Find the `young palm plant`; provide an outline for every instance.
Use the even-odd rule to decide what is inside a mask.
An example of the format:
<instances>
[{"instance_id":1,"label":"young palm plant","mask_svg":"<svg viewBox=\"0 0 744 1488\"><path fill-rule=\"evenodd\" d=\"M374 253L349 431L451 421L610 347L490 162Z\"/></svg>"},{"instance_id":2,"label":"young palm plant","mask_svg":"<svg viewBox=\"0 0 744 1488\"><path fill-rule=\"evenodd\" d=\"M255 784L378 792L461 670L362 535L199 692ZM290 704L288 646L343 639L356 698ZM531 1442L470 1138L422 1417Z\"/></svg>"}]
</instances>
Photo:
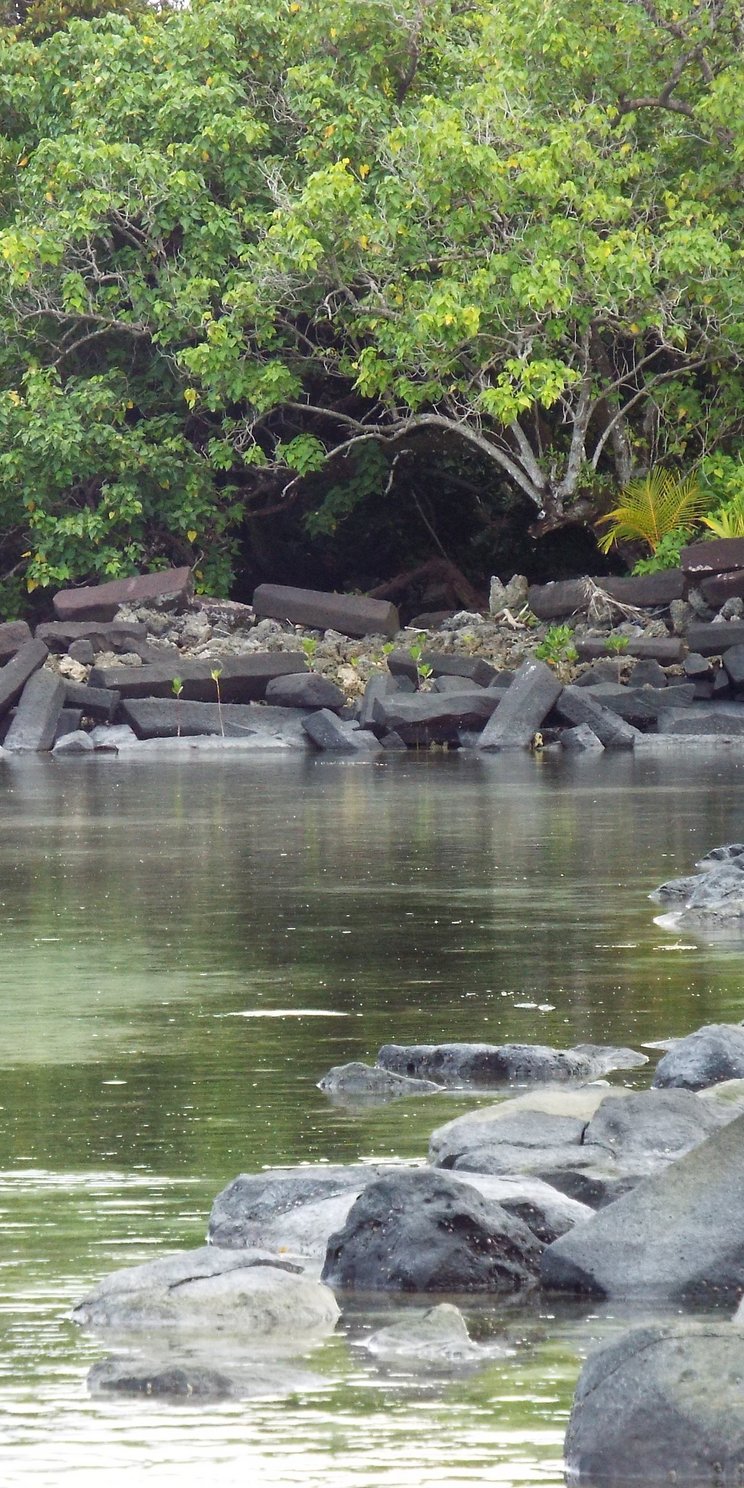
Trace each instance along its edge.
<instances>
[{"instance_id":1,"label":"young palm plant","mask_svg":"<svg viewBox=\"0 0 744 1488\"><path fill-rule=\"evenodd\" d=\"M691 530L702 517L709 500L702 491L695 474L683 476L660 467L651 471L644 477L629 483L623 488L619 505L601 518L600 522L610 525L599 541L600 550L606 552L620 541L644 541L651 552L655 553L662 539L676 529Z\"/></svg>"},{"instance_id":2,"label":"young palm plant","mask_svg":"<svg viewBox=\"0 0 744 1488\"><path fill-rule=\"evenodd\" d=\"M710 530L714 537L723 539L744 537L744 490L736 494L729 502L714 512L702 518L703 524Z\"/></svg>"}]
</instances>

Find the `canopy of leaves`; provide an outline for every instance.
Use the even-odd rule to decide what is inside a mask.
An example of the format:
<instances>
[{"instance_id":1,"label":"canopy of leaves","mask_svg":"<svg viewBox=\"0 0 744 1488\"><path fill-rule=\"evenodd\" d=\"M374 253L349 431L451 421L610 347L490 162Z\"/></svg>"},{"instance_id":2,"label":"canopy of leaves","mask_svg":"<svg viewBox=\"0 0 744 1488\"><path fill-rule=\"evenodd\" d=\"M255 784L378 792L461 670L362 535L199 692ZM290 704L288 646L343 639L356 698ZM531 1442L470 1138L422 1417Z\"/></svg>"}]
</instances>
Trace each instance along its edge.
<instances>
[{"instance_id":1,"label":"canopy of leaves","mask_svg":"<svg viewBox=\"0 0 744 1488\"><path fill-rule=\"evenodd\" d=\"M228 589L244 516L303 510L318 531L351 519L354 488L370 492L358 455L371 445L380 493L397 479L395 457L430 438L478 459L486 486L522 493L539 531L598 513L607 495L661 459L689 462L738 438L744 416L740 365L744 345L742 23L738 0L473 0L467 7L445 0L196 0L187 10L107 15L0 34L0 509L5 579L39 587L173 561L193 562L203 588Z\"/></svg>"}]
</instances>

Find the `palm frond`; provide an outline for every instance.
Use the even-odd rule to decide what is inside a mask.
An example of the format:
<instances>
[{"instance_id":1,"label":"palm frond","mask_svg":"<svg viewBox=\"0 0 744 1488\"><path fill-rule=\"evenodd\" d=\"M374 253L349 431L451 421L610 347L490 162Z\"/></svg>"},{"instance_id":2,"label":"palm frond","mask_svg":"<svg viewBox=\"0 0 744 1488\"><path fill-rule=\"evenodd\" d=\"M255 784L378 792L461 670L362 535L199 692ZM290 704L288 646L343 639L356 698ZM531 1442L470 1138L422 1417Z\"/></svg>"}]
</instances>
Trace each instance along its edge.
<instances>
[{"instance_id":1,"label":"palm frond","mask_svg":"<svg viewBox=\"0 0 744 1488\"><path fill-rule=\"evenodd\" d=\"M735 498L717 511L702 518L702 522L712 533L715 537L723 539L744 537L744 493Z\"/></svg>"},{"instance_id":2,"label":"palm frond","mask_svg":"<svg viewBox=\"0 0 744 1488\"><path fill-rule=\"evenodd\" d=\"M600 551L606 552L619 541L644 541L652 553L656 551L661 539L676 529L692 527L702 516L707 503L706 498L700 488L696 475L680 476L669 470L657 468L641 479L631 482L623 488L619 505L601 518L600 522L611 524L599 542Z\"/></svg>"}]
</instances>

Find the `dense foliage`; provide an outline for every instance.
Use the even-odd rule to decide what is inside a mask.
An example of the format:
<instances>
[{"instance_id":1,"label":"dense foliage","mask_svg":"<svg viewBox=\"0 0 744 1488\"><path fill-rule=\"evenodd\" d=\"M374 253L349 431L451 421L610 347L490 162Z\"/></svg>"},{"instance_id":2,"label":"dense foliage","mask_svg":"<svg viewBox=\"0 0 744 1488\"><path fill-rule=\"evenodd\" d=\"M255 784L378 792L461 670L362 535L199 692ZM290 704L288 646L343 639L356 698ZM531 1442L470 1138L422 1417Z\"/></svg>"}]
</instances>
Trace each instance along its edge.
<instances>
[{"instance_id":1,"label":"dense foliage","mask_svg":"<svg viewBox=\"0 0 744 1488\"><path fill-rule=\"evenodd\" d=\"M162 14L132 5L82 20L59 0L41 0L0 35L0 512L6 607L19 581L29 588L174 561L193 563L204 588L228 589L241 532L274 529L287 511L314 534L338 534L368 504L405 500L413 466L455 507L467 491L487 518L500 503L520 501L535 533L599 516L622 486L662 462L687 469L715 450L732 459L743 428L743 21L739 0L269 0L217 0Z\"/></svg>"}]
</instances>

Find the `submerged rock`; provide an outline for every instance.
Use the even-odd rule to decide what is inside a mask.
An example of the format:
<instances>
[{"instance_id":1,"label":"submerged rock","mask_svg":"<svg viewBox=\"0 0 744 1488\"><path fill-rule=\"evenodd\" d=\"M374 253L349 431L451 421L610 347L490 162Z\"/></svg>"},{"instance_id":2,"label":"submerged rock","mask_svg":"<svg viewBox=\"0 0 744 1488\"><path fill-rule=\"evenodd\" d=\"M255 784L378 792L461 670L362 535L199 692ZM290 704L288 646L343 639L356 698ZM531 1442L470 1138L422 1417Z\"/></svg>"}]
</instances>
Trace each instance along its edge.
<instances>
[{"instance_id":1,"label":"submerged rock","mask_svg":"<svg viewBox=\"0 0 744 1488\"><path fill-rule=\"evenodd\" d=\"M625 1485L631 1482L693 1484L740 1484L744 1457L744 1418L741 1381L744 1374L744 1332L726 1322L697 1325L655 1326L632 1330L588 1358L578 1383L566 1437L565 1452L568 1481L598 1485Z\"/></svg>"},{"instance_id":2,"label":"submerged rock","mask_svg":"<svg viewBox=\"0 0 744 1488\"><path fill-rule=\"evenodd\" d=\"M325 1382L315 1376L267 1359L236 1364L233 1359L225 1367L215 1368L205 1360L171 1358L149 1355L145 1357L111 1356L96 1363L89 1372L87 1379L88 1390L94 1395L118 1395L153 1398L166 1403L204 1404L225 1399L244 1399L279 1395L323 1386Z\"/></svg>"},{"instance_id":3,"label":"submerged rock","mask_svg":"<svg viewBox=\"0 0 744 1488\"><path fill-rule=\"evenodd\" d=\"M335 1100L351 1103L358 1102L382 1102L406 1096L430 1094L439 1092L443 1087L429 1080L415 1079L360 1062L352 1062L345 1065L333 1067L318 1083L318 1088Z\"/></svg>"},{"instance_id":4,"label":"submerged rock","mask_svg":"<svg viewBox=\"0 0 744 1488\"><path fill-rule=\"evenodd\" d=\"M736 1024L705 1025L676 1043L659 1061L653 1080L654 1087L680 1087L693 1091L722 1082L744 1078L744 1027Z\"/></svg>"},{"instance_id":5,"label":"submerged rock","mask_svg":"<svg viewBox=\"0 0 744 1488\"><path fill-rule=\"evenodd\" d=\"M744 858L735 853L730 859L716 860L709 858L702 872L663 883L649 896L659 902L676 906L674 923L682 927L726 925L744 920Z\"/></svg>"},{"instance_id":6,"label":"submerged rock","mask_svg":"<svg viewBox=\"0 0 744 1488\"><path fill-rule=\"evenodd\" d=\"M411 1077L432 1079L446 1086L471 1085L485 1087L515 1083L534 1083L593 1079L614 1069L637 1068L648 1062L647 1057L630 1049L611 1046L579 1045L569 1050L560 1050L549 1046L510 1044L497 1046L473 1043L448 1043L436 1045L385 1045L379 1050L377 1062L382 1068Z\"/></svg>"},{"instance_id":7,"label":"submerged rock","mask_svg":"<svg viewBox=\"0 0 744 1488\"><path fill-rule=\"evenodd\" d=\"M72 1311L72 1321L91 1328L136 1332L174 1329L192 1333L232 1331L291 1345L309 1335L332 1332L339 1314L333 1295L325 1286L303 1275L299 1266L258 1250L226 1251L207 1246L183 1252L112 1273Z\"/></svg>"},{"instance_id":8,"label":"submerged rock","mask_svg":"<svg viewBox=\"0 0 744 1488\"><path fill-rule=\"evenodd\" d=\"M443 1303L425 1311L407 1315L397 1322L362 1339L361 1346L377 1357L387 1360L415 1361L436 1365L478 1361L487 1357L487 1353L470 1339L464 1317L459 1309L451 1304Z\"/></svg>"},{"instance_id":9,"label":"submerged rock","mask_svg":"<svg viewBox=\"0 0 744 1488\"><path fill-rule=\"evenodd\" d=\"M353 1204L343 1229L330 1237L322 1278L332 1287L347 1290L460 1293L465 1292L515 1293L529 1289L534 1283L542 1247L528 1227L451 1176L431 1171L402 1171L371 1184Z\"/></svg>"}]
</instances>

